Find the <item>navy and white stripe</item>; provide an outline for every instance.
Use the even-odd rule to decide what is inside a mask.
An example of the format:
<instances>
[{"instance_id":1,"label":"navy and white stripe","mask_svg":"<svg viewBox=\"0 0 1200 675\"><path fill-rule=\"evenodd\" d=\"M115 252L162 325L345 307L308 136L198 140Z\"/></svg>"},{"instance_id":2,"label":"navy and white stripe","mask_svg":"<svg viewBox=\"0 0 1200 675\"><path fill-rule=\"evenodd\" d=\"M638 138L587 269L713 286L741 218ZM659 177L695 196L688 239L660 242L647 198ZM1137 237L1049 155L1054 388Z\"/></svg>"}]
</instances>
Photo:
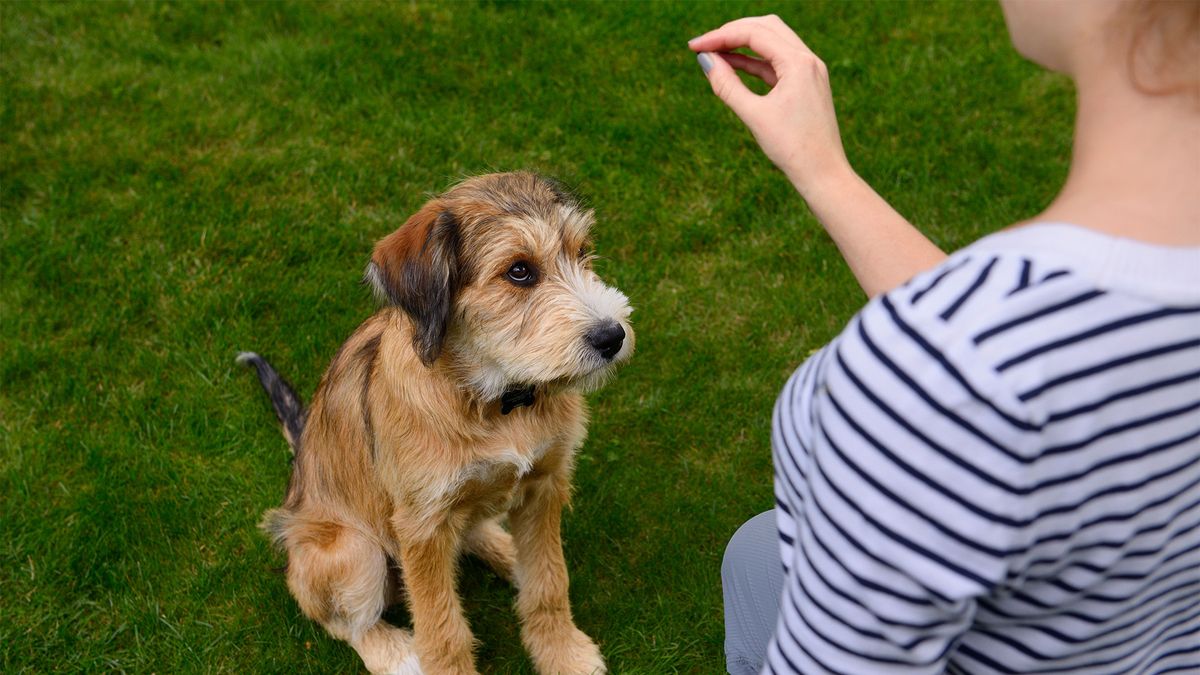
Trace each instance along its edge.
<instances>
[{"instance_id":1,"label":"navy and white stripe","mask_svg":"<svg viewBox=\"0 0 1200 675\"><path fill-rule=\"evenodd\" d=\"M809 359L791 378L778 399L772 423L781 558L786 578L778 623L764 667L765 673L1130 673L1200 672L1200 250L1149 246L1063 225L1042 224L994 235L951 257L946 263L868 305L835 341Z\"/></svg>"}]
</instances>

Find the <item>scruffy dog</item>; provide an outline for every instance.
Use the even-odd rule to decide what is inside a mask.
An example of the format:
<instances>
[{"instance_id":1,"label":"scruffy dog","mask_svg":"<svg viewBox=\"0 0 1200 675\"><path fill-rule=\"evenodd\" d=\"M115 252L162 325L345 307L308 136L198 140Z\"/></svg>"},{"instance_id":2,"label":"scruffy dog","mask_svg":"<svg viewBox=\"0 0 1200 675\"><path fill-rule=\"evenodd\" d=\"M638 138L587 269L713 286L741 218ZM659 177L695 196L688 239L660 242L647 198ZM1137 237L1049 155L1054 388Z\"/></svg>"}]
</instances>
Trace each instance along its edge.
<instances>
[{"instance_id":1,"label":"scruffy dog","mask_svg":"<svg viewBox=\"0 0 1200 675\"><path fill-rule=\"evenodd\" d=\"M634 349L627 298L592 272L589 233L594 215L548 179L525 172L472 177L428 202L400 228L377 243L365 276L385 305L356 329L331 362L306 413L292 388L259 355L243 352L238 361L255 366L296 456L284 505L267 513L262 526L288 554L287 584L304 613L353 646L374 673L474 673L473 640L456 591L457 558L464 551L479 556L517 586L522 639L539 673L549 675L606 673L597 645L573 624L560 533L561 512L569 498L574 455L585 437L586 410L582 392L597 388ZM397 581L389 569L397 565L414 625L411 634L380 619Z\"/></svg>"}]
</instances>

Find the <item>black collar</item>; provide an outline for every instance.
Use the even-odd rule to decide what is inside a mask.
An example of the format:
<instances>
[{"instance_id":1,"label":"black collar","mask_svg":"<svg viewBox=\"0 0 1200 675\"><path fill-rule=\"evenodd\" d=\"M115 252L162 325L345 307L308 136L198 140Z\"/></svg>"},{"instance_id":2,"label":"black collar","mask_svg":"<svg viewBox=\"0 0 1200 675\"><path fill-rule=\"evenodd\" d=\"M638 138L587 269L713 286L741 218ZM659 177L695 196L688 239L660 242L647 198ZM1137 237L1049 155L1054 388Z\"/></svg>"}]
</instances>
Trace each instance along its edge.
<instances>
[{"instance_id":1,"label":"black collar","mask_svg":"<svg viewBox=\"0 0 1200 675\"><path fill-rule=\"evenodd\" d=\"M526 387L520 388L515 387L507 390L501 397L501 414L506 415L516 408L524 406L532 406L535 402L534 391L535 393L535 386L531 385Z\"/></svg>"}]
</instances>

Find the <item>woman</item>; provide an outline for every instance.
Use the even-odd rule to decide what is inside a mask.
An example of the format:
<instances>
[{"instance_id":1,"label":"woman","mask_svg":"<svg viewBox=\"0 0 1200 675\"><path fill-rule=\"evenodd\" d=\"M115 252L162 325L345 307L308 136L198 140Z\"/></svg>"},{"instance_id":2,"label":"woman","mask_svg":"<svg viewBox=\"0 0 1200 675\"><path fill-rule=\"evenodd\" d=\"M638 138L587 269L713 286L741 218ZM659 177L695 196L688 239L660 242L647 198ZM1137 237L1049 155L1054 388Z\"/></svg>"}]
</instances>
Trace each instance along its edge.
<instances>
[{"instance_id":1,"label":"woman","mask_svg":"<svg viewBox=\"0 0 1200 675\"><path fill-rule=\"evenodd\" d=\"M723 568L729 672L1089 672L1200 672L1200 72L1200 2L1002 1L1013 44L1025 57L1074 79L1078 108L1071 172L1062 191L1043 213L947 257L854 174L842 150L825 66L778 17L740 19L690 41L715 93L745 122L770 159L782 169L832 237L871 300L835 340L801 366L778 398L773 420L776 508L747 522L729 543ZM763 97L746 90L734 69L762 79L773 89ZM730 53L748 47L760 56Z\"/></svg>"}]
</instances>

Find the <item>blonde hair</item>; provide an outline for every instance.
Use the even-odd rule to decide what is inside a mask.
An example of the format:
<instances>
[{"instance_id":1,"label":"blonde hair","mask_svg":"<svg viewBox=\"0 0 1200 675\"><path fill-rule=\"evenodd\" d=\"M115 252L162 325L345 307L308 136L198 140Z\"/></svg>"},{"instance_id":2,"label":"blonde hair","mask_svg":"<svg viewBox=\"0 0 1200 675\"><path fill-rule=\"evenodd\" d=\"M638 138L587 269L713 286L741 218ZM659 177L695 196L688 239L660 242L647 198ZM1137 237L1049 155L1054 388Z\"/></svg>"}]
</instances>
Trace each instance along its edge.
<instances>
[{"instance_id":1,"label":"blonde hair","mask_svg":"<svg viewBox=\"0 0 1200 675\"><path fill-rule=\"evenodd\" d=\"M1200 104L1200 0L1131 0L1117 16L1122 29L1128 40L1127 67L1131 81L1138 90L1150 95L1169 95L1187 92Z\"/></svg>"}]
</instances>

